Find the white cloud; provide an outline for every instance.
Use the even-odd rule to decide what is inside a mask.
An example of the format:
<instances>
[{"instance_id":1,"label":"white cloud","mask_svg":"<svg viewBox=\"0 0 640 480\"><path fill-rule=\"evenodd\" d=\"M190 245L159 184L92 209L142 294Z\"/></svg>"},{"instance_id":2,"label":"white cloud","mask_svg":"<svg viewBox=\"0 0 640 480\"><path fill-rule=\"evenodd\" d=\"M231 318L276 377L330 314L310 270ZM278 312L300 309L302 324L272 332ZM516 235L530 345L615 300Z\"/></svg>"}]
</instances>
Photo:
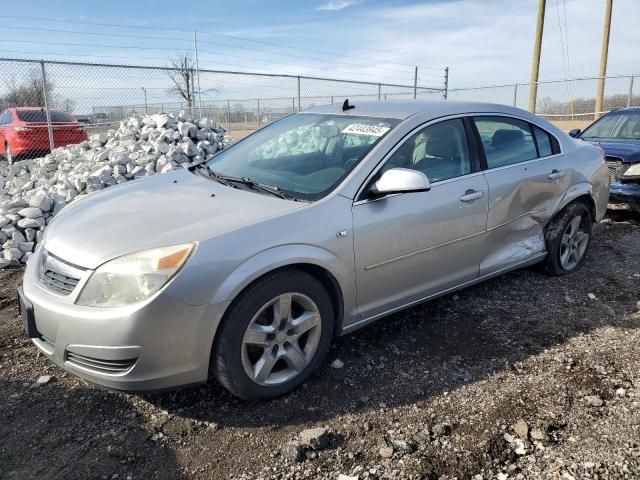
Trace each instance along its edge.
<instances>
[{"instance_id":1,"label":"white cloud","mask_svg":"<svg viewBox=\"0 0 640 480\"><path fill-rule=\"evenodd\" d=\"M337 11L342 10L348 7L353 6L359 3L358 1L350 0L331 0L317 7L317 10L326 11Z\"/></svg>"}]
</instances>

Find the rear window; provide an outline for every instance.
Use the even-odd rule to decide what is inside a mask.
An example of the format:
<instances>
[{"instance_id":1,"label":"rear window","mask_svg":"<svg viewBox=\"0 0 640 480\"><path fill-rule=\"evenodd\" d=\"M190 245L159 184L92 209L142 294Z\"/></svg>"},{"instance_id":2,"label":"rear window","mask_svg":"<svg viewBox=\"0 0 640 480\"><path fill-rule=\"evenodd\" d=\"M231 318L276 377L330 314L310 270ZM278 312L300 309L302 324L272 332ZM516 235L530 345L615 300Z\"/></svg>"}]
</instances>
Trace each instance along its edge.
<instances>
[{"instance_id":1,"label":"rear window","mask_svg":"<svg viewBox=\"0 0 640 480\"><path fill-rule=\"evenodd\" d=\"M46 122L47 120L46 112L43 110L17 110L17 114L20 121L29 122ZM70 115L64 112L58 111L50 111L51 122L75 122L75 119Z\"/></svg>"}]
</instances>

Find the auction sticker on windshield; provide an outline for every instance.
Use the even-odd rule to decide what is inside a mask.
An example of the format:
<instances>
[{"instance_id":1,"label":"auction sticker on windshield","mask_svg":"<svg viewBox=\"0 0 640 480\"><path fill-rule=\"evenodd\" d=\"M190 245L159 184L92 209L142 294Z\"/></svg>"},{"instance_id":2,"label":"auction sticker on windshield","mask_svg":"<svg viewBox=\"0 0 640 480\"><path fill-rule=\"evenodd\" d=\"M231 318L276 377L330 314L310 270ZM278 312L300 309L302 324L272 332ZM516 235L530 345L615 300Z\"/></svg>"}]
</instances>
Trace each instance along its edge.
<instances>
[{"instance_id":1,"label":"auction sticker on windshield","mask_svg":"<svg viewBox=\"0 0 640 480\"><path fill-rule=\"evenodd\" d=\"M351 134L373 136L379 137L383 135L391 129L388 127L371 125L361 124L352 124L345 127L342 131L342 133Z\"/></svg>"}]
</instances>

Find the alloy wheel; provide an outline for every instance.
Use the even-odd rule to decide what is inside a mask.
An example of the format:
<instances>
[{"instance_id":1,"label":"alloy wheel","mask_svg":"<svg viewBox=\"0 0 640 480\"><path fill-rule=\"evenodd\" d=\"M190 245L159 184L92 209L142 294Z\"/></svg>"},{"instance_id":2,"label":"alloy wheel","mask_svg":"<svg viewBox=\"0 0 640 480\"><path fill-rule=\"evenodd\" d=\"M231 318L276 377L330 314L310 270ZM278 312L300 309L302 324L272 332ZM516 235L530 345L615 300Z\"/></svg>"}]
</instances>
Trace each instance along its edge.
<instances>
[{"instance_id":1,"label":"alloy wheel","mask_svg":"<svg viewBox=\"0 0 640 480\"><path fill-rule=\"evenodd\" d=\"M560 254L560 263L563 269L568 270L572 270L577 267L585 253L589 242L589 233L583 228L583 216L577 215L568 224L562 236L559 254Z\"/></svg>"},{"instance_id":2,"label":"alloy wheel","mask_svg":"<svg viewBox=\"0 0 640 480\"><path fill-rule=\"evenodd\" d=\"M244 334L242 342L242 362L245 372L252 381L260 385L277 385L285 383L296 377L307 367L314 357L320 341L322 320L318 307L309 297L300 293L288 292L274 298L261 307L252 319Z\"/></svg>"}]
</instances>

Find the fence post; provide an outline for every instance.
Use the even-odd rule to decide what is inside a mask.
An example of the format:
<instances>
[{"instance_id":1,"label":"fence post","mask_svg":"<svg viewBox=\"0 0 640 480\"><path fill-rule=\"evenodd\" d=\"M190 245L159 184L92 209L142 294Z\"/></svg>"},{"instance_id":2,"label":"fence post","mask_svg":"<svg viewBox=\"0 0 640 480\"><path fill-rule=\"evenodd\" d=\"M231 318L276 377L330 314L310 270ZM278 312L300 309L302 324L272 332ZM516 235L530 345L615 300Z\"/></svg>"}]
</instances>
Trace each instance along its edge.
<instances>
[{"instance_id":1,"label":"fence post","mask_svg":"<svg viewBox=\"0 0 640 480\"><path fill-rule=\"evenodd\" d=\"M292 112L295 112L295 97L292 97Z\"/></svg>"},{"instance_id":2,"label":"fence post","mask_svg":"<svg viewBox=\"0 0 640 480\"><path fill-rule=\"evenodd\" d=\"M634 79L634 75L631 75L630 79L629 88L629 92L628 96L627 107L629 107L632 105L633 89Z\"/></svg>"},{"instance_id":3,"label":"fence post","mask_svg":"<svg viewBox=\"0 0 640 480\"><path fill-rule=\"evenodd\" d=\"M329 103L333 104L334 102L334 98L335 97L331 96L331 102Z\"/></svg>"},{"instance_id":4,"label":"fence post","mask_svg":"<svg viewBox=\"0 0 640 480\"><path fill-rule=\"evenodd\" d=\"M227 123L228 131L231 131L231 117L230 104L230 100L227 100Z\"/></svg>"},{"instance_id":5,"label":"fence post","mask_svg":"<svg viewBox=\"0 0 640 480\"><path fill-rule=\"evenodd\" d=\"M46 114L48 133L50 148L51 152L55 148L54 141L53 132L50 113L48 105L48 99L47 84L45 68L45 64L42 59L40 63L41 64L42 80L42 86L44 106Z\"/></svg>"},{"instance_id":6,"label":"fence post","mask_svg":"<svg viewBox=\"0 0 640 480\"><path fill-rule=\"evenodd\" d=\"M302 110L301 109L301 80L299 75L297 78L297 87L298 107L298 111Z\"/></svg>"},{"instance_id":7,"label":"fence post","mask_svg":"<svg viewBox=\"0 0 640 480\"><path fill-rule=\"evenodd\" d=\"M515 84L514 85L514 89L513 102L513 106L516 107L517 105L518 86L518 84L517 83Z\"/></svg>"},{"instance_id":8,"label":"fence post","mask_svg":"<svg viewBox=\"0 0 640 480\"><path fill-rule=\"evenodd\" d=\"M378 84L378 101L381 101L381 84Z\"/></svg>"},{"instance_id":9,"label":"fence post","mask_svg":"<svg viewBox=\"0 0 640 480\"><path fill-rule=\"evenodd\" d=\"M445 67L444 76L444 85L443 96L445 100L448 98L448 94L449 74L449 67Z\"/></svg>"},{"instance_id":10,"label":"fence post","mask_svg":"<svg viewBox=\"0 0 640 480\"><path fill-rule=\"evenodd\" d=\"M261 126L261 122L260 105L260 99L257 99L257 120L258 128L262 127Z\"/></svg>"},{"instance_id":11,"label":"fence post","mask_svg":"<svg viewBox=\"0 0 640 480\"><path fill-rule=\"evenodd\" d=\"M415 66L414 71L414 77L413 94L413 98L416 99L417 97L417 84L418 72L418 68L419 67Z\"/></svg>"}]
</instances>

